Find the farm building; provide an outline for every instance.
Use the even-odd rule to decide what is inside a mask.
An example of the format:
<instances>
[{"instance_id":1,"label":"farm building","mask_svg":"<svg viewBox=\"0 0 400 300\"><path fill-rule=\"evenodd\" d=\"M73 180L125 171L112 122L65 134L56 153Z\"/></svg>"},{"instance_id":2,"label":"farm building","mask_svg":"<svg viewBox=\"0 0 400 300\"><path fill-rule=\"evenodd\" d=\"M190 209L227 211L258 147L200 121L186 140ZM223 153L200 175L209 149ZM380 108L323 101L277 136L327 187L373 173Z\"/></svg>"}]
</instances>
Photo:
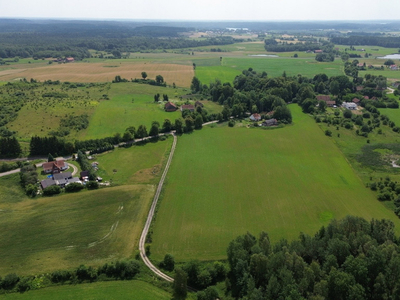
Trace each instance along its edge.
<instances>
[{"instance_id":1,"label":"farm building","mask_svg":"<svg viewBox=\"0 0 400 300\"><path fill-rule=\"evenodd\" d=\"M328 95L317 95L316 97L318 101L323 101L328 102L326 101L331 101L331 97Z\"/></svg>"},{"instance_id":2,"label":"farm building","mask_svg":"<svg viewBox=\"0 0 400 300\"><path fill-rule=\"evenodd\" d=\"M187 105L182 105L180 108L181 111L188 110L192 112L194 112L195 108L194 105L190 105L191 104Z\"/></svg>"},{"instance_id":3,"label":"farm building","mask_svg":"<svg viewBox=\"0 0 400 300\"><path fill-rule=\"evenodd\" d=\"M63 160L59 160L57 161L53 161L45 163L42 165L44 173L48 174L53 173L60 173L60 172L65 170L68 169L68 164Z\"/></svg>"},{"instance_id":4,"label":"farm building","mask_svg":"<svg viewBox=\"0 0 400 300\"><path fill-rule=\"evenodd\" d=\"M323 53L323 50L314 50L314 53Z\"/></svg>"},{"instance_id":5,"label":"farm building","mask_svg":"<svg viewBox=\"0 0 400 300\"><path fill-rule=\"evenodd\" d=\"M262 124L262 126L274 126L278 125L278 121L275 119L268 119L270 120L265 120Z\"/></svg>"},{"instance_id":6,"label":"farm building","mask_svg":"<svg viewBox=\"0 0 400 300\"><path fill-rule=\"evenodd\" d=\"M165 111L168 112L172 112L177 110L178 109L176 105L175 104L171 102L167 102L164 107Z\"/></svg>"},{"instance_id":7,"label":"farm building","mask_svg":"<svg viewBox=\"0 0 400 300\"><path fill-rule=\"evenodd\" d=\"M73 62L74 62L74 58L72 57L66 57L65 60L66 63Z\"/></svg>"},{"instance_id":8,"label":"farm building","mask_svg":"<svg viewBox=\"0 0 400 300\"><path fill-rule=\"evenodd\" d=\"M337 104L336 103L335 101L325 101L328 107L333 107Z\"/></svg>"},{"instance_id":9,"label":"farm building","mask_svg":"<svg viewBox=\"0 0 400 300\"><path fill-rule=\"evenodd\" d=\"M356 104L352 102L343 102L342 106L350 110L356 110L357 108L357 104Z\"/></svg>"},{"instance_id":10,"label":"farm building","mask_svg":"<svg viewBox=\"0 0 400 300\"><path fill-rule=\"evenodd\" d=\"M257 113L252 114L249 118L251 118L249 119L253 121L257 121L261 120L261 115Z\"/></svg>"},{"instance_id":11,"label":"farm building","mask_svg":"<svg viewBox=\"0 0 400 300\"><path fill-rule=\"evenodd\" d=\"M357 105L360 105L360 99L356 98L353 98L352 101L354 103Z\"/></svg>"}]
</instances>

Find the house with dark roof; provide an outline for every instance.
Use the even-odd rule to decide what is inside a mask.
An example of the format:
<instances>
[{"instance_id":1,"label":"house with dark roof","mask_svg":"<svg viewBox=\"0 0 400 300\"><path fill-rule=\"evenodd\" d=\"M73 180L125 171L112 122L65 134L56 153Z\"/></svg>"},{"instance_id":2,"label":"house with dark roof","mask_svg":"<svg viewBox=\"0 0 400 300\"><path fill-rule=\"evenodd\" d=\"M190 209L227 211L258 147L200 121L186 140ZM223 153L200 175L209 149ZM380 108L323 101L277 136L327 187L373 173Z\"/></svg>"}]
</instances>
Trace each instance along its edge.
<instances>
[{"instance_id":1,"label":"house with dark roof","mask_svg":"<svg viewBox=\"0 0 400 300\"><path fill-rule=\"evenodd\" d=\"M43 169L44 173L48 174L52 173L52 174L56 173L60 173L60 172L68 169L68 163L67 163L63 160L59 160L57 161L53 161L45 163L42 164Z\"/></svg>"},{"instance_id":2,"label":"house with dark roof","mask_svg":"<svg viewBox=\"0 0 400 300\"><path fill-rule=\"evenodd\" d=\"M167 102L164 107L164 110L167 112L173 112L177 110L178 108L175 104L171 102Z\"/></svg>"},{"instance_id":3,"label":"house with dark roof","mask_svg":"<svg viewBox=\"0 0 400 300\"><path fill-rule=\"evenodd\" d=\"M268 120L264 120L264 123L263 121L262 126L276 126L278 125L278 121L275 119L270 119Z\"/></svg>"},{"instance_id":4,"label":"house with dark roof","mask_svg":"<svg viewBox=\"0 0 400 300\"><path fill-rule=\"evenodd\" d=\"M192 112L194 112L195 108L194 105L188 104L190 105L182 105L180 108L181 111L188 110Z\"/></svg>"},{"instance_id":5,"label":"house with dark roof","mask_svg":"<svg viewBox=\"0 0 400 300\"><path fill-rule=\"evenodd\" d=\"M56 183L54 179L50 178L48 179L42 180L40 184L42 189L44 189L50 186L56 185Z\"/></svg>"}]
</instances>

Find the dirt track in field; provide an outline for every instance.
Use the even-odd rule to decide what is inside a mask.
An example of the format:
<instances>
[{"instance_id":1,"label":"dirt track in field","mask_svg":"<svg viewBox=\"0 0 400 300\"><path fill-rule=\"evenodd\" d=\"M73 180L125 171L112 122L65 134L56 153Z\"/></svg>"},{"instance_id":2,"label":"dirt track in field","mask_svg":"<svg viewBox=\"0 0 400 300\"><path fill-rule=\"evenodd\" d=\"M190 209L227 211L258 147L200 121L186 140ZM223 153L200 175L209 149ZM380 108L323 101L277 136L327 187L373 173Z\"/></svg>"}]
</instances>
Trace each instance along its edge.
<instances>
[{"instance_id":1,"label":"dirt track in field","mask_svg":"<svg viewBox=\"0 0 400 300\"><path fill-rule=\"evenodd\" d=\"M30 79L31 78L42 81L47 80L55 80L75 82L110 82L118 75L129 80L132 78L141 78L141 72L146 72L149 79L154 79L158 75L162 75L167 84L175 83L178 86L185 87L189 87L194 74L193 67L189 65L166 64L156 63L134 63L130 62L102 63L92 63L77 62L66 64L54 64L38 67L26 69L27 68L18 68L5 70L0 72L0 81L16 80L22 78Z\"/></svg>"}]
</instances>

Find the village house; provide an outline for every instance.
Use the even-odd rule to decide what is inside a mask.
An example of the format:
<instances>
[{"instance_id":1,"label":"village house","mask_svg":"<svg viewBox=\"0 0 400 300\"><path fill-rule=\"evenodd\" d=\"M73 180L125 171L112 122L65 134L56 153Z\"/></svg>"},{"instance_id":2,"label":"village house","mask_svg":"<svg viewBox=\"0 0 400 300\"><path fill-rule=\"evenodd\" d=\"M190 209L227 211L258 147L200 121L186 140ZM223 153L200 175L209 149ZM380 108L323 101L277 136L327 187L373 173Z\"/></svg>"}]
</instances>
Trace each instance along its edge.
<instances>
[{"instance_id":1,"label":"village house","mask_svg":"<svg viewBox=\"0 0 400 300\"><path fill-rule=\"evenodd\" d=\"M357 104L356 104L352 102L343 102L342 106L345 108L349 109L350 110L356 110L357 108Z\"/></svg>"},{"instance_id":2,"label":"village house","mask_svg":"<svg viewBox=\"0 0 400 300\"><path fill-rule=\"evenodd\" d=\"M356 105L360 105L360 99L356 98L353 98L352 102L356 104Z\"/></svg>"},{"instance_id":3,"label":"village house","mask_svg":"<svg viewBox=\"0 0 400 300\"><path fill-rule=\"evenodd\" d=\"M175 104L171 102L167 102L164 107L165 111L168 112L173 112L177 110L178 108Z\"/></svg>"},{"instance_id":4,"label":"village house","mask_svg":"<svg viewBox=\"0 0 400 300\"><path fill-rule=\"evenodd\" d=\"M253 114L248 118L252 121L257 121L261 120L261 115L257 113L255 113Z\"/></svg>"},{"instance_id":5,"label":"village house","mask_svg":"<svg viewBox=\"0 0 400 300\"><path fill-rule=\"evenodd\" d=\"M268 120L264 120L264 123L263 121L262 126L276 126L278 125L278 121L275 119L270 119Z\"/></svg>"},{"instance_id":6,"label":"village house","mask_svg":"<svg viewBox=\"0 0 400 300\"><path fill-rule=\"evenodd\" d=\"M60 172L68 169L68 163L67 163L63 160L59 160L57 161L53 161L45 163L44 162L42 166L45 174L49 174L52 173L52 174L56 173L60 173Z\"/></svg>"},{"instance_id":7,"label":"village house","mask_svg":"<svg viewBox=\"0 0 400 300\"><path fill-rule=\"evenodd\" d=\"M66 63L73 62L74 62L74 58L72 57L66 57L65 60Z\"/></svg>"},{"instance_id":8,"label":"village house","mask_svg":"<svg viewBox=\"0 0 400 300\"><path fill-rule=\"evenodd\" d=\"M328 95L317 95L316 97L318 101L323 101L328 102L326 101L331 101L331 97Z\"/></svg>"},{"instance_id":9,"label":"village house","mask_svg":"<svg viewBox=\"0 0 400 300\"><path fill-rule=\"evenodd\" d=\"M50 186L57 185L61 187L65 187L67 185L71 183L78 183L82 184L82 183L78 177L72 177L72 173L70 172L65 172L63 173L59 173L53 174L52 178L49 178L41 181L40 186L41 184L42 189L44 189Z\"/></svg>"},{"instance_id":10,"label":"village house","mask_svg":"<svg viewBox=\"0 0 400 300\"><path fill-rule=\"evenodd\" d=\"M397 65L396 65L391 65L389 68L394 71L400 70L399 69Z\"/></svg>"},{"instance_id":11,"label":"village house","mask_svg":"<svg viewBox=\"0 0 400 300\"><path fill-rule=\"evenodd\" d=\"M190 105L182 105L180 108L181 111L188 110L192 112L194 112L195 108L194 105L188 104Z\"/></svg>"},{"instance_id":12,"label":"village house","mask_svg":"<svg viewBox=\"0 0 400 300\"><path fill-rule=\"evenodd\" d=\"M314 53L323 53L323 50L314 50Z\"/></svg>"}]
</instances>

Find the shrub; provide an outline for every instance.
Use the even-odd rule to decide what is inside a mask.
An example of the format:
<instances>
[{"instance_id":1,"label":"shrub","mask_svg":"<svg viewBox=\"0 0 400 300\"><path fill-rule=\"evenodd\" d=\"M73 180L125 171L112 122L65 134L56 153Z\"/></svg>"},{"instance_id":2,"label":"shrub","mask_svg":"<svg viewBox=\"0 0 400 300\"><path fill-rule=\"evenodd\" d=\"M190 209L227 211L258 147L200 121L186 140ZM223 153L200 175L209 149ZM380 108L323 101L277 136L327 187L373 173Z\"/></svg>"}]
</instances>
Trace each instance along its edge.
<instances>
[{"instance_id":1,"label":"shrub","mask_svg":"<svg viewBox=\"0 0 400 300\"><path fill-rule=\"evenodd\" d=\"M86 183L86 185L87 189L91 190L94 189L98 189L99 187L99 185L97 181L90 181Z\"/></svg>"},{"instance_id":2,"label":"shrub","mask_svg":"<svg viewBox=\"0 0 400 300\"><path fill-rule=\"evenodd\" d=\"M328 136L332 136L332 131L328 130L325 130L325 135Z\"/></svg>"},{"instance_id":3,"label":"shrub","mask_svg":"<svg viewBox=\"0 0 400 300\"><path fill-rule=\"evenodd\" d=\"M76 182L72 183L71 183L65 186L65 191L68 192L77 192L83 189L85 187L81 184Z\"/></svg>"},{"instance_id":4,"label":"shrub","mask_svg":"<svg viewBox=\"0 0 400 300\"><path fill-rule=\"evenodd\" d=\"M235 121L231 120L228 122L228 126L230 127L234 127L235 123Z\"/></svg>"},{"instance_id":5,"label":"shrub","mask_svg":"<svg viewBox=\"0 0 400 300\"><path fill-rule=\"evenodd\" d=\"M43 191L43 195L48 196L54 195L56 194L60 194L61 192L61 188L59 186L55 185L47 187Z\"/></svg>"}]
</instances>

